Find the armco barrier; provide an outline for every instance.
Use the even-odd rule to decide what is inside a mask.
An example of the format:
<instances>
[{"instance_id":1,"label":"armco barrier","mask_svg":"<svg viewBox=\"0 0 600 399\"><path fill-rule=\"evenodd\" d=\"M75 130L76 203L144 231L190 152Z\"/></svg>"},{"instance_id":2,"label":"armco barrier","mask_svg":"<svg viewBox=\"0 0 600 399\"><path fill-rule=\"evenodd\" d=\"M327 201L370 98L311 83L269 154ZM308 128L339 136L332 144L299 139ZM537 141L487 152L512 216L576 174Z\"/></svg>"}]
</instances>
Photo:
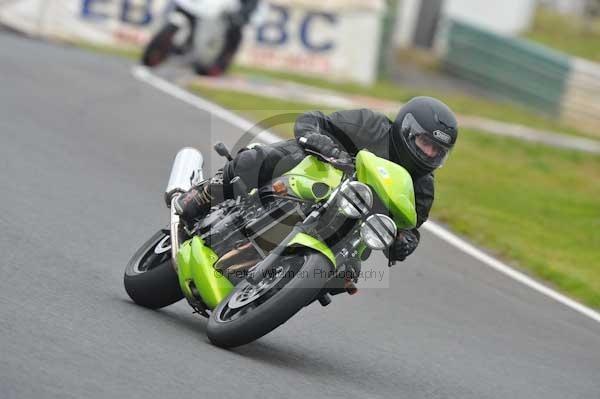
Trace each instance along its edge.
<instances>
[{"instance_id":1,"label":"armco barrier","mask_svg":"<svg viewBox=\"0 0 600 399\"><path fill-rule=\"evenodd\" d=\"M574 126L600 137L600 64L577 58L526 40L501 36L458 21L448 21L439 41L444 69L449 73L474 83L496 95L515 101L565 121Z\"/></svg>"},{"instance_id":2,"label":"armco barrier","mask_svg":"<svg viewBox=\"0 0 600 399\"><path fill-rule=\"evenodd\" d=\"M443 65L446 71L477 84L491 91L495 94L514 100L543 111L554 114L560 110L563 96L571 70L570 59L563 54L523 40L505 37L456 21L450 21L447 27L445 50L443 57Z\"/></svg>"}]
</instances>

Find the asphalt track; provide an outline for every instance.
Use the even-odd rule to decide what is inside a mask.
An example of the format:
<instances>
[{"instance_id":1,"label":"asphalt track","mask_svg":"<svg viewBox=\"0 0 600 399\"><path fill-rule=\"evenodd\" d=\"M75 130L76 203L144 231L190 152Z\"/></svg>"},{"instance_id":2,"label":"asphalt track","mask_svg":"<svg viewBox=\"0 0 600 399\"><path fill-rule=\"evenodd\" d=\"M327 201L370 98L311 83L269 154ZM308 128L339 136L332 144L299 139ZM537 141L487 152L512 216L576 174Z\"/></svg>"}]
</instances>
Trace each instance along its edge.
<instances>
[{"instance_id":1,"label":"asphalt track","mask_svg":"<svg viewBox=\"0 0 600 399\"><path fill-rule=\"evenodd\" d=\"M210 155L210 143L218 138L232 144L240 137L240 131L132 78L129 62L0 33L0 278L0 398L169 398L173 397L258 398L342 397L347 398L600 398L600 325L488 268L426 232L420 248L410 260L391 269L388 288L363 289L356 297L337 297L327 309L315 304L273 333L247 347L226 351L211 346L204 335L206 322L181 303L157 312L132 305L122 287L122 268L139 244L168 220L161 196L174 154L181 146L192 145ZM370 266L386 272L383 259L377 256ZM208 159L213 167L221 161Z\"/></svg>"}]
</instances>

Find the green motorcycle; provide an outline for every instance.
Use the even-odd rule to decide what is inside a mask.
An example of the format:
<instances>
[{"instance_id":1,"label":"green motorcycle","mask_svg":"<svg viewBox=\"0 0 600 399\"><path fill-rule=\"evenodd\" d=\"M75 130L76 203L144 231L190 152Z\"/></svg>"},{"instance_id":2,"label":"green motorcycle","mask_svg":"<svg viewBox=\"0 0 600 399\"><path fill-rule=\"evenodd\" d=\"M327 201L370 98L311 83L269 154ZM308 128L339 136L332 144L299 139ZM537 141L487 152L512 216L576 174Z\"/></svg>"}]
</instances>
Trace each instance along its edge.
<instances>
[{"instance_id":1,"label":"green motorcycle","mask_svg":"<svg viewBox=\"0 0 600 399\"><path fill-rule=\"evenodd\" d=\"M249 191L238 177L233 179L235 197L213 207L207 216L192 223L182 224L170 205L178 196L202 180L203 157L196 149L186 148L177 153L165 195L166 204L171 208L171 227L158 232L137 251L126 267L124 281L127 293L137 304L154 309L166 306L185 298L194 311L208 318L207 335L212 343L221 347L233 347L249 343L272 331L306 306L317 301L324 306L330 304L332 295L355 292L362 261L367 259L372 250L386 250L393 242L399 229L413 228L417 224L412 180L408 172L400 166L364 150L354 157L326 158L317 153L310 153L295 167L263 187ZM229 157L228 151L220 144L215 147L220 154Z\"/></svg>"}]
</instances>

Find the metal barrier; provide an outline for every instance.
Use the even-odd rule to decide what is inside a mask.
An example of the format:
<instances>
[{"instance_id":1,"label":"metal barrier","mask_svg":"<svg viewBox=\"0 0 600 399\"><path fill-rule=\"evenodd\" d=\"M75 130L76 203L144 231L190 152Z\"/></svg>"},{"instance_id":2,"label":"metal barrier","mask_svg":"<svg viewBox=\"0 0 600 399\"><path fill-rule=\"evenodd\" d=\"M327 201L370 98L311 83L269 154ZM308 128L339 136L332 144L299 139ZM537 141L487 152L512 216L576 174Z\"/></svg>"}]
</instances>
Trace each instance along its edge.
<instances>
[{"instance_id":1,"label":"metal barrier","mask_svg":"<svg viewBox=\"0 0 600 399\"><path fill-rule=\"evenodd\" d=\"M561 117L567 122L572 125L577 126L600 137L600 130L598 127L600 124L600 65L587 61L579 59L574 59L572 63L572 72L568 80L566 89L563 99L561 113Z\"/></svg>"},{"instance_id":2,"label":"metal barrier","mask_svg":"<svg viewBox=\"0 0 600 399\"><path fill-rule=\"evenodd\" d=\"M476 84L498 95L524 104L553 115L561 109L562 99L571 70L571 65L569 57L557 52L524 40L505 37L456 21L450 21L447 26L445 52L443 56L443 66L446 71Z\"/></svg>"},{"instance_id":3,"label":"metal barrier","mask_svg":"<svg viewBox=\"0 0 600 399\"><path fill-rule=\"evenodd\" d=\"M440 41L443 68L449 73L471 82L495 95L517 102L567 122L571 125L600 137L600 131L597 127L600 123L600 64L577 58L526 40L501 36L462 22L454 21L447 21Z\"/></svg>"}]
</instances>

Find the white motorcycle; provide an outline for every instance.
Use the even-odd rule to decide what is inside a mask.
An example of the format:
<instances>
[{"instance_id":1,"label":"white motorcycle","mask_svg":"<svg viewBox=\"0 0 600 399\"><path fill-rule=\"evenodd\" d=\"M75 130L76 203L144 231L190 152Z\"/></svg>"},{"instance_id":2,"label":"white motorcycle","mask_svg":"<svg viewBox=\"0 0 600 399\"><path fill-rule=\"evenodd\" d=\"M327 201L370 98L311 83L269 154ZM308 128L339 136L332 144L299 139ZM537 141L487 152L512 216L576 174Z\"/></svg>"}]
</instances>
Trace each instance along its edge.
<instances>
[{"instance_id":1,"label":"white motorcycle","mask_svg":"<svg viewBox=\"0 0 600 399\"><path fill-rule=\"evenodd\" d=\"M241 0L174 0L174 7L169 13L163 26L152 38L147 45L142 56L142 64L149 67L155 67L163 63L173 54L190 56L193 67L198 74L215 76L224 73L229 66L242 40L242 28L248 22L258 25L264 19L267 11L265 5L259 2L249 22L245 13Z\"/></svg>"}]
</instances>

